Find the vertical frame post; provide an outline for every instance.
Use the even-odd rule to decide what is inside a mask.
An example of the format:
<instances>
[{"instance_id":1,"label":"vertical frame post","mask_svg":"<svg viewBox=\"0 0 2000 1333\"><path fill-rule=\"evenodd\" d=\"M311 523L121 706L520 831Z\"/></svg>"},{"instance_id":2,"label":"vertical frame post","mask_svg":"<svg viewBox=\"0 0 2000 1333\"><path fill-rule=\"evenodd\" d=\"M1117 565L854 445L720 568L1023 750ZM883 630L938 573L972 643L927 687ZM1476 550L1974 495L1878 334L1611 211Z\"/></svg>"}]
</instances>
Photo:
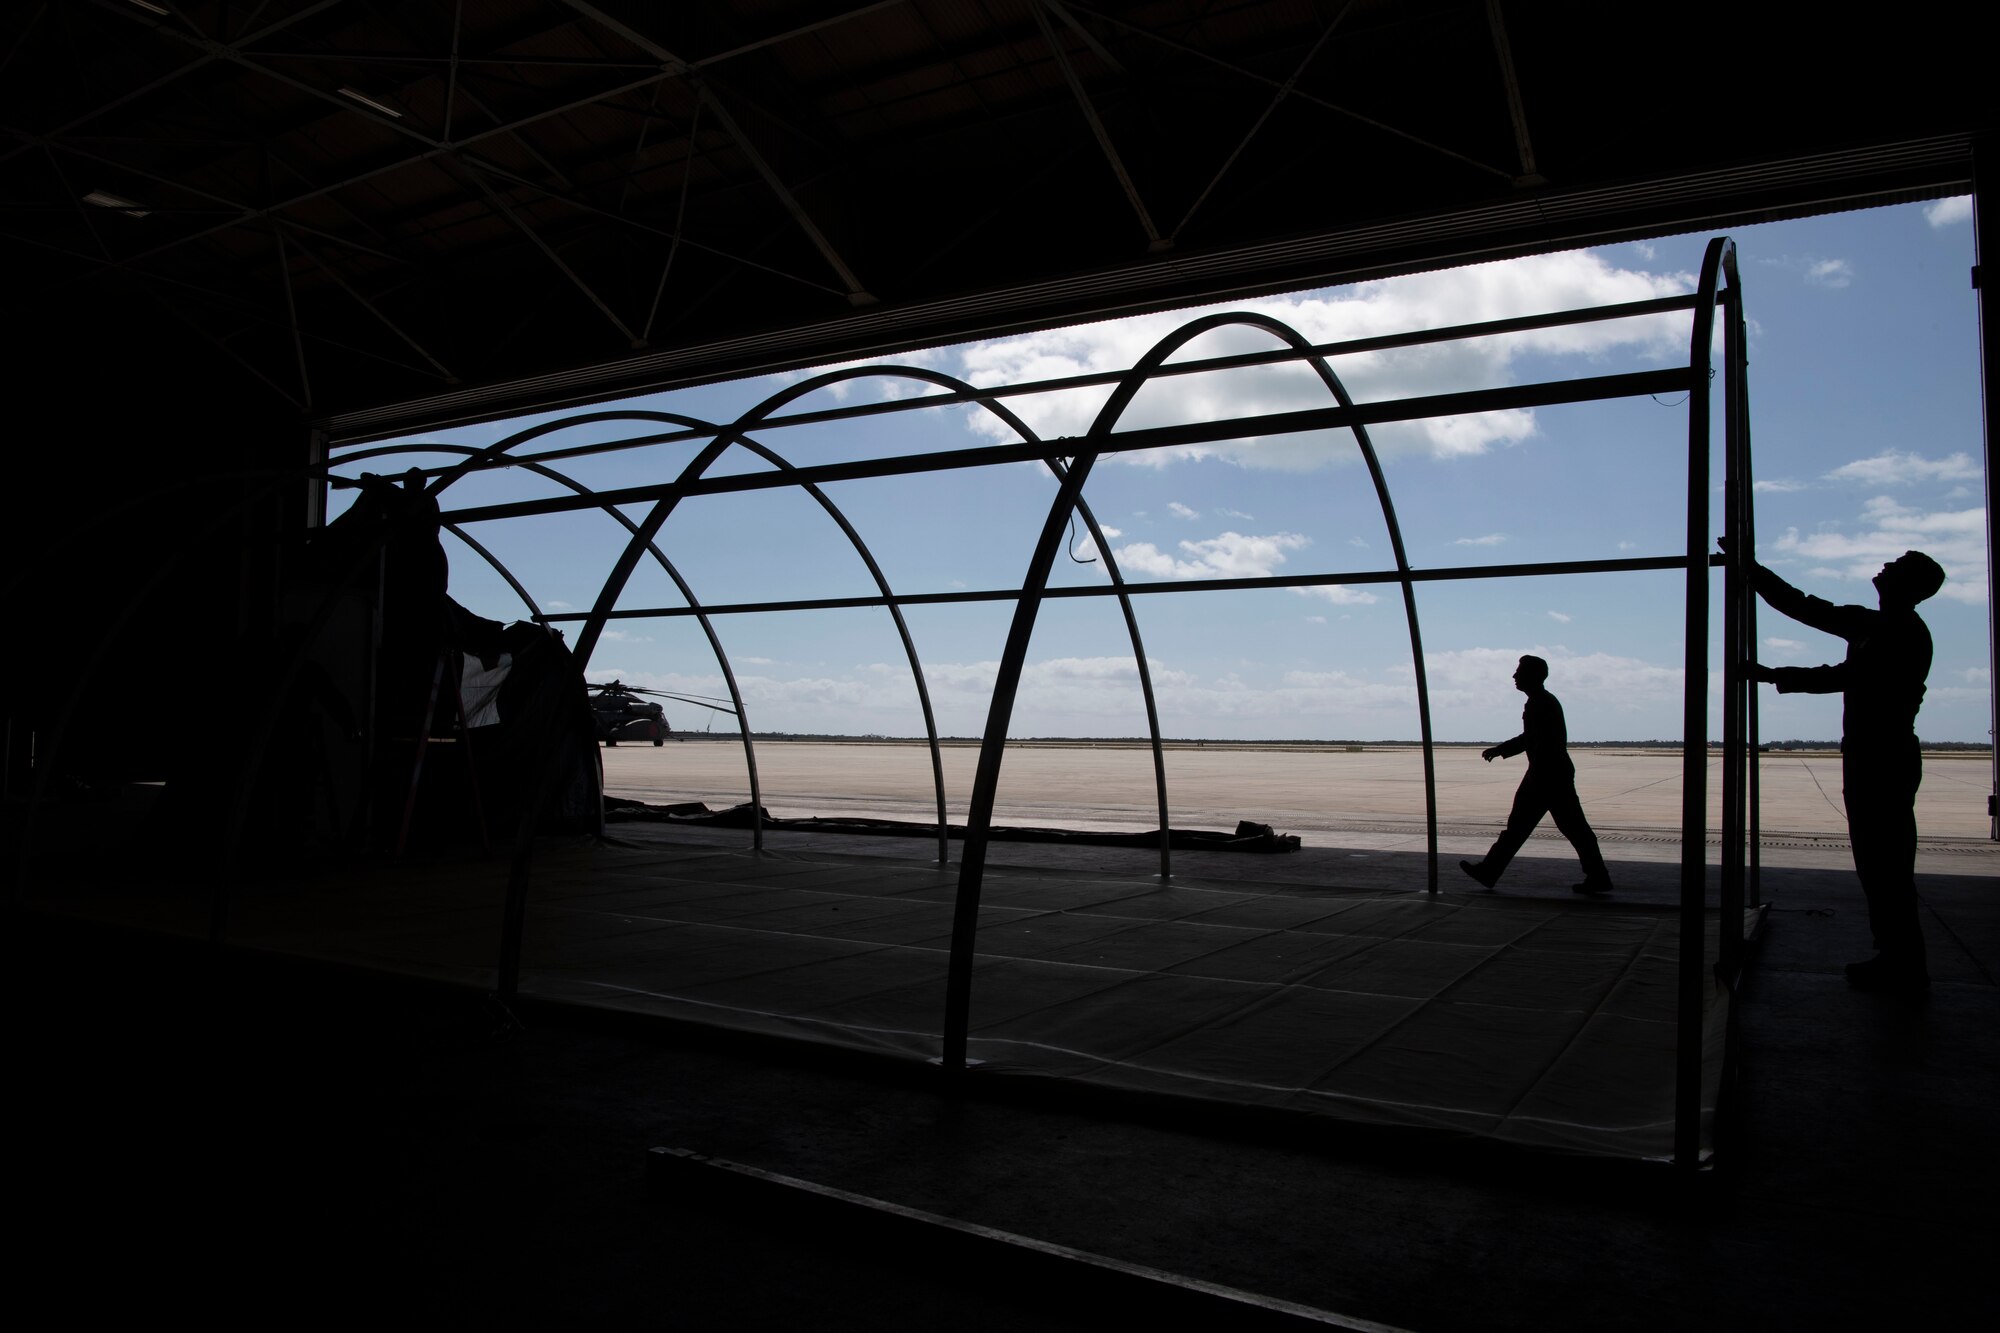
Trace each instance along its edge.
<instances>
[{"instance_id":1,"label":"vertical frame post","mask_svg":"<svg viewBox=\"0 0 2000 1333\"><path fill-rule=\"evenodd\" d=\"M1687 1176L1701 1167L1701 1099L1703 1076L1703 1004L1706 985L1705 951L1708 640L1709 595L1710 375L1715 308L1723 256L1733 248L1725 237L1709 242L1702 267L1690 338L1690 373L1684 653L1682 841L1680 873L1679 966L1677 980L1673 1162Z\"/></svg>"},{"instance_id":2,"label":"vertical frame post","mask_svg":"<svg viewBox=\"0 0 2000 1333\"><path fill-rule=\"evenodd\" d=\"M1748 605L1752 595L1742 574L1752 556L1746 545L1745 521L1751 502L1751 483L1745 454L1742 295L1732 255L1724 254L1724 273L1729 285L1721 294L1724 329L1723 399L1725 472L1723 526L1730 552L1723 570L1723 749L1718 957L1723 980L1733 985L1741 950L1741 925L1746 869L1747 785L1746 745L1750 684L1745 666L1754 648L1749 636Z\"/></svg>"},{"instance_id":3,"label":"vertical frame post","mask_svg":"<svg viewBox=\"0 0 2000 1333\"><path fill-rule=\"evenodd\" d=\"M1983 280L1983 260L1994 234L1996 207L1987 206L1982 186L1991 178L2000 178L2000 137L1989 133L1975 139L1973 155L1973 209L1975 253L1972 281L1976 296L1979 333L1984 463L1988 589L1993 589L2000 545L2000 524L1996 524L1996 507L2000 507L2000 488L1996 488L1995 466L2000 460L2000 449L1996 449L1997 420L1992 397L2000 386L2000 325L1996 324L1995 305L1986 298ZM2000 739L2000 630L1989 598L1989 737ZM2000 841L2000 746L1995 747L1988 798L1989 838Z\"/></svg>"}]
</instances>

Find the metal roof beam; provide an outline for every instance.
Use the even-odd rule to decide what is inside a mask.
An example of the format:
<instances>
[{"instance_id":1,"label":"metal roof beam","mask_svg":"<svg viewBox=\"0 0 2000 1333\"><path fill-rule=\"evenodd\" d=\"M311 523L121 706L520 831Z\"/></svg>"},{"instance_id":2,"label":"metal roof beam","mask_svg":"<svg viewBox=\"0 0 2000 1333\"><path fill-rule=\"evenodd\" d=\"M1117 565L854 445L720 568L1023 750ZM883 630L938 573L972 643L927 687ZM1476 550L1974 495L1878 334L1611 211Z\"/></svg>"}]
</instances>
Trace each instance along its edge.
<instances>
[{"instance_id":1,"label":"metal roof beam","mask_svg":"<svg viewBox=\"0 0 2000 1333\"><path fill-rule=\"evenodd\" d=\"M875 2L811 22L697 59L690 64L690 68L698 69L705 68L830 27L837 26L880 10L908 4L910 0L875 0Z\"/></svg>"},{"instance_id":2,"label":"metal roof beam","mask_svg":"<svg viewBox=\"0 0 2000 1333\"><path fill-rule=\"evenodd\" d=\"M642 339L649 341L669 276L678 251L684 226L685 212L692 179L692 171L684 171L674 226L674 238L669 247L641 335ZM693 152L703 103L697 101L689 133L690 156Z\"/></svg>"},{"instance_id":3,"label":"metal roof beam","mask_svg":"<svg viewBox=\"0 0 2000 1333\"><path fill-rule=\"evenodd\" d=\"M309 406L228 345L224 340L190 320L179 306L162 298L156 290L145 288L146 294L163 312L210 343L214 348L234 361L245 371L302 413Z\"/></svg>"},{"instance_id":4,"label":"metal roof beam","mask_svg":"<svg viewBox=\"0 0 2000 1333\"><path fill-rule=\"evenodd\" d=\"M1292 95L1303 101L1486 173L1511 180L1512 173L1307 92L1294 89ZM1125 20L1091 9L1072 0L1064 1L1079 12L1185 55L1200 59L1251 81L1275 88L1282 86L1279 81Z\"/></svg>"},{"instance_id":5,"label":"metal roof beam","mask_svg":"<svg viewBox=\"0 0 2000 1333\"><path fill-rule=\"evenodd\" d=\"M450 160L467 172L491 205L523 234L567 279L601 311L633 347L641 346L640 340L608 304L560 256L491 186L476 166L454 155Z\"/></svg>"},{"instance_id":6,"label":"metal roof beam","mask_svg":"<svg viewBox=\"0 0 2000 1333\"><path fill-rule=\"evenodd\" d=\"M679 76L669 73L655 73L645 78L592 94L557 107L544 109L499 126L466 136L448 145L436 144L419 153L366 169L347 178L320 186L250 213L242 221L279 213L321 197L448 153L453 148L461 149L471 144L508 133L512 130ZM145 253L140 258L150 257L240 224L231 222L180 238ZM350 106L341 98L342 109L365 113L358 105ZM251 69L259 68L252 62L245 62Z\"/></svg>"},{"instance_id":7,"label":"metal roof beam","mask_svg":"<svg viewBox=\"0 0 2000 1333\"><path fill-rule=\"evenodd\" d=\"M115 272L144 283L162 284L203 297L234 310L257 323L282 327L281 322L265 313L257 304L239 295L216 290L185 279L134 268L127 262L107 261L38 238L0 231L0 242L21 244L43 250L93 266L89 277ZM331 337L302 330L302 336L308 340L376 361L424 378L434 377L428 370Z\"/></svg>"},{"instance_id":8,"label":"metal roof beam","mask_svg":"<svg viewBox=\"0 0 2000 1333\"><path fill-rule=\"evenodd\" d=\"M312 392L291 277L289 257L282 228L273 223L272 234L276 242L278 263L303 399L309 410L312 402Z\"/></svg>"},{"instance_id":9,"label":"metal roof beam","mask_svg":"<svg viewBox=\"0 0 2000 1333\"><path fill-rule=\"evenodd\" d=\"M144 179L209 200L237 213L231 220L197 234L205 235L249 222L275 211L259 209L190 184L183 179L167 176L61 141L43 139L18 130L0 127L0 133L12 133L33 144L106 165ZM377 249L352 239L291 219L283 219L286 225L324 240L398 264L411 263L407 258ZM195 238L187 237L132 257L142 259Z\"/></svg>"},{"instance_id":10,"label":"metal roof beam","mask_svg":"<svg viewBox=\"0 0 2000 1333\"><path fill-rule=\"evenodd\" d=\"M1110 69L1121 76L1130 73L1126 68L1101 41L1082 24L1061 0L1043 0L1043 4L1052 12Z\"/></svg>"},{"instance_id":11,"label":"metal roof beam","mask_svg":"<svg viewBox=\"0 0 2000 1333\"><path fill-rule=\"evenodd\" d=\"M667 229L558 191L477 156L461 154L459 159L480 169L484 174L535 190L546 197L579 211L608 219L628 228L665 238L744 267L756 269L771 276L835 296L845 295L843 289L750 259L742 255L686 237L680 229L678 217L675 229Z\"/></svg>"},{"instance_id":12,"label":"metal roof beam","mask_svg":"<svg viewBox=\"0 0 2000 1333\"><path fill-rule=\"evenodd\" d=\"M1500 0L1486 0L1487 17L1505 88L1521 166L1521 173L1514 183L1524 187L1548 183L1538 172L1516 70L1500 6Z\"/></svg>"},{"instance_id":13,"label":"metal roof beam","mask_svg":"<svg viewBox=\"0 0 2000 1333\"><path fill-rule=\"evenodd\" d=\"M1033 0L1033 13L1042 35L1088 124L1136 215L1147 238L1149 250L1162 250L1171 247L1171 241L1161 236L1136 186L1125 167L1107 130L1097 113L1052 28L1041 0Z\"/></svg>"},{"instance_id":14,"label":"metal roof beam","mask_svg":"<svg viewBox=\"0 0 2000 1333\"><path fill-rule=\"evenodd\" d=\"M90 0L96 6L162 34L202 47L203 55L48 132L46 138L63 134L174 81L217 59L228 58L243 46L286 28L312 15L342 2L338 0L323 0L255 32L246 34L225 45L203 37L183 33L147 17L128 4L117 4L110 0ZM26 149L18 149L0 156L0 163L6 162Z\"/></svg>"},{"instance_id":15,"label":"metal roof beam","mask_svg":"<svg viewBox=\"0 0 2000 1333\"><path fill-rule=\"evenodd\" d=\"M664 64L689 76L688 81L704 105L708 106L781 203L845 285L849 302L856 305L872 304L876 301L790 190L708 86L693 75L692 66L675 53L605 13L585 0L562 0L571 9L660 59Z\"/></svg>"},{"instance_id":16,"label":"metal roof beam","mask_svg":"<svg viewBox=\"0 0 2000 1333\"><path fill-rule=\"evenodd\" d=\"M450 383L456 384L460 381L449 369L433 356L406 331L343 278L338 270L301 242L294 240L300 250L345 292L414 351L428 362Z\"/></svg>"},{"instance_id":17,"label":"metal roof beam","mask_svg":"<svg viewBox=\"0 0 2000 1333\"><path fill-rule=\"evenodd\" d=\"M1196 213L1277 109L1295 90L1300 77L1330 39L1351 8L1352 0L1345 0L1284 83L1274 93L1262 111L1192 203L1169 237L1169 243L1176 242Z\"/></svg>"}]
</instances>

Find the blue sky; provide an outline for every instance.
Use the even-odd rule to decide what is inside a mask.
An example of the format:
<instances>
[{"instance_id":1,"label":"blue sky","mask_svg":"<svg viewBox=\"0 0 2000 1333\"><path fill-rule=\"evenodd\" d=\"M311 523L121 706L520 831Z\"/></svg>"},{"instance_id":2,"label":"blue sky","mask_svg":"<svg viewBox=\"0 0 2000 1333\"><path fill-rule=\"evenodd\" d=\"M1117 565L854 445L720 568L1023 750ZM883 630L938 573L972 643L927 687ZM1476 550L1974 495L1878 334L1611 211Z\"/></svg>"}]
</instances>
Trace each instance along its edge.
<instances>
[{"instance_id":1,"label":"blue sky","mask_svg":"<svg viewBox=\"0 0 2000 1333\"><path fill-rule=\"evenodd\" d=\"M1923 608L1938 650L1918 731L1928 740L1988 739L1987 616L1976 325L1969 206L1962 199L1734 230L1747 294L1760 557L1797 585L1832 600L1874 603L1867 576L1906 548L1926 549L1948 569L1947 589ZM1684 521L1686 412L1676 395L1381 427L1375 434L1412 563L1418 568L1676 554ZM1418 735L1407 628L1394 587L1149 595L1136 603L1169 737L1403 739ZM1625 573L1424 584L1417 594L1439 740L1493 740L1519 729L1509 674L1521 652L1547 657L1575 739L1678 739L1683 590L1677 573ZM1085 493L1128 580L1389 569L1394 562L1373 493L1350 436L1334 433L1239 441L1104 459ZM1233 304L1280 318L1316 342L1687 292L1708 237L1702 233ZM717 617L756 730L921 735L921 712L889 614L877 609ZM900 594L1017 585L1055 485L1044 467L1023 465L829 486ZM836 526L803 493L777 490L689 499L661 532L660 545L704 603L868 594L874 586ZM1685 359L1686 315L1342 359L1334 367L1361 400L1650 368ZM1013 735L1143 735L1131 644L1112 598L1051 602L1038 623ZM912 353L897 360L988 384L1124 366L1199 312L1189 311ZM625 536L608 517L592 512L480 524L473 535L503 560L547 612L588 609ZM992 603L906 610L945 734L978 735L1011 607ZM1013 440L1010 429L976 408L941 407L760 436L795 464ZM1125 420L1135 426L1326 405L1308 372L1293 367L1176 378L1145 389ZM691 618L617 621L590 663L589 676L711 696L724 693L713 654ZM593 487L670 479L697 447L678 443L557 464ZM630 405L727 421L802 375L645 396ZM447 535L455 598L493 618L521 618L523 603L471 550ZM1765 692L1765 737L1836 737L1839 700ZM1759 656L1775 665L1839 660L1840 642L1763 612ZM1013 402L1043 437L1081 432L1102 399L1096 391ZM468 479L444 495L446 508L559 491L547 479L512 471ZM924 387L888 376L819 391L796 407L919 395ZM623 608L684 605L672 582L648 561L620 598ZM1105 583L1081 528L1055 582ZM1204 336L1187 355L1270 348L1268 335L1233 330ZM517 421L423 437L476 446L521 428ZM734 720L669 706L677 728L733 730ZM617 436L595 426L537 442L539 448ZM721 470L767 467L736 450Z\"/></svg>"}]
</instances>

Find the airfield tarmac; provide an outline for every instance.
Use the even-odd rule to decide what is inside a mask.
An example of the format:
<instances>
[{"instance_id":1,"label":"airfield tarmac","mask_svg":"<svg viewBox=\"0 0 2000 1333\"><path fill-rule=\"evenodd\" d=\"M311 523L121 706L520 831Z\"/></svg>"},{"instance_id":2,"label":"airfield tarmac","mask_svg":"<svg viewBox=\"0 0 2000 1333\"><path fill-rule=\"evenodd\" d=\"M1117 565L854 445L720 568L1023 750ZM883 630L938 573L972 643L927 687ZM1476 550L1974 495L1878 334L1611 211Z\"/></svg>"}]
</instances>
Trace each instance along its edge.
<instances>
[{"instance_id":1,"label":"airfield tarmac","mask_svg":"<svg viewBox=\"0 0 2000 1333\"><path fill-rule=\"evenodd\" d=\"M1306 846L1417 852L1426 845L1422 756L1415 746L1267 746L1188 743L1166 749L1170 822L1177 828L1227 830L1246 819L1300 836ZM763 807L775 817L873 818L934 824L937 810L927 746L897 741L799 742L766 739L755 743ZM1150 748L1132 742L1028 743L1009 745L994 818L1000 825L1131 831L1158 827ZM1682 782L1681 754L1671 749L1634 748L1573 749L1579 795L1610 859L1670 861L1679 859ZM1763 862L1771 866L1849 866L1839 755L1829 750L1764 754L1760 770ZM657 805L698 800L718 810L750 799L743 746L733 737L602 748L607 794ZM2000 843L1991 842L1985 806L1993 768L1985 752L1930 752L1919 797L1920 870L1961 874L2000 870ZM1503 824L1524 764L1520 759L1483 762L1476 747L1439 746L1436 755L1440 851L1451 858L1482 854ZM942 752L948 820L964 823L978 747L948 743ZM1570 857L1567 844L1546 821L1522 855ZM1711 860L1720 819L1721 760L1710 757L1708 785Z\"/></svg>"}]
</instances>

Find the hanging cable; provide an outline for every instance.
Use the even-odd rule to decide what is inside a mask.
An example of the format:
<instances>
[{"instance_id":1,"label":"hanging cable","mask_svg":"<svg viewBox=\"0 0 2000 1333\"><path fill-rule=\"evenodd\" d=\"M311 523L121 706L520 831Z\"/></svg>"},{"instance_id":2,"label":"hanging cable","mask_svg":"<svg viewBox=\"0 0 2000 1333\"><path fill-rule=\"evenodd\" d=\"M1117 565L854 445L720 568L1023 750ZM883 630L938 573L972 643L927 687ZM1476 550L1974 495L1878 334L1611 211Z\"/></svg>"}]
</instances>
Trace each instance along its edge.
<instances>
[{"instance_id":1,"label":"hanging cable","mask_svg":"<svg viewBox=\"0 0 2000 1333\"><path fill-rule=\"evenodd\" d=\"M1078 557L1076 553L1076 518L1073 513L1070 517L1070 530L1069 553L1071 559L1076 563L1082 564L1097 563L1096 555L1086 558Z\"/></svg>"}]
</instances>

